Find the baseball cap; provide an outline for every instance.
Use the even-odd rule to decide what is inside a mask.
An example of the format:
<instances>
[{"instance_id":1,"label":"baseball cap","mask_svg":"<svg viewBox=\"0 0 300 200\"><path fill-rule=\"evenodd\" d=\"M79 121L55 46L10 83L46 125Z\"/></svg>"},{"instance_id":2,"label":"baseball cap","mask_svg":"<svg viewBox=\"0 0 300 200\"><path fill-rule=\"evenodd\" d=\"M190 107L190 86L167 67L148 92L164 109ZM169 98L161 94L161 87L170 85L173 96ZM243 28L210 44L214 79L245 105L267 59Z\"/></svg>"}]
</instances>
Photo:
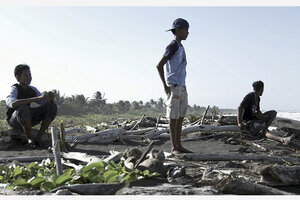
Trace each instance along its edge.
<instances>
[{"instance_id":1,"label":"baseball cap","mask_svg":"<svg viewBox=\"0 0 300 200\"><path fill-rule=\"evenodd\" d=\"M171 29L165 31L170 31L176 28L180 28L181 29L185 28L189 28L189 24L186 20L181 18L178 18L173 22L172 27Z\"/></svg>"}]
</instances>

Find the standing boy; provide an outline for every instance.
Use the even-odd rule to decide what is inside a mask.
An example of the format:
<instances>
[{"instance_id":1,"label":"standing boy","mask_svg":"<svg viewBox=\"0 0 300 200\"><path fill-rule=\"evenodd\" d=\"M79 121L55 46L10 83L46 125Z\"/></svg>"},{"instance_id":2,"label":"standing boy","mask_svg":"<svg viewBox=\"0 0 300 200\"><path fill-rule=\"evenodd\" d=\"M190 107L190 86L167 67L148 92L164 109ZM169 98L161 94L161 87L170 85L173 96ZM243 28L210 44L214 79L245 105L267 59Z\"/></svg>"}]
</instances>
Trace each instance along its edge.
<instances>
[{"instance_id":1,"label":"standing boy","mask_svg":"<svg viewBox=\"0 0 300 200\"><path fill-rule=\"evenodd\" d=\"M174 35L175 39L168 45L164 54L157 66L158 71L164 87L165 92L168 96L167 105L167 116L169 119L170 136L172 148L172 153L176 154L185 153L193 153L185 148L181 145L181 136L182 126L183 120L186 114L188 103L186 85L185 87L186 69L187 64L185 51L181 41L186 39L188 35L189 23L185 20L181 18L177 18L173 23L171 29L166 31L171 31ZM163 66L166 64L166 73L167 82L165 79Z\"/></svg>"},{"instance_id":2,"label":"standing boy","mask_svg":"<svg viewBox=\"0 0 300 200\"><path fill-rule=\"evenodd\" d=\"M22 130L26 133L27 139L29 146L33 148L36 144L42 147L41 137L45 132L51 123L54 119L57 113L57 107L53 100L55 97L53 92L46 92L43 94L40 93L38 89L30 85L32 79L30 69L28 65L24 64L20 64L15 67L14 74L18 82L11 87L11 91L6 100L7 108L7 120L10 126L16 129ZM31 127L36 125L40 123L42 121L39 131L38 136L35 138L32 137L31 132ZM30 105L33 101L41 105L40 107L32 108L31 109Z\"/></svg>"},{"instance_id":3,"label":"standing boy","mask_svg":"<svg viewBox=\"0 0 300 200\"><path fill-rule=\"evenodd\" d=\"M277 113L275 110L268 111L263 114L260 110L260 98L264 91L264 83L261 81L257 81L252 84L253 88L253 92L248 93L244 98L238 108L237 119L238 125L242 130L247 129L252 135L257 136L264 136L268 138L282 143L287 144L291 141L294 136L286 137L280 137L273 134L268 130L268 126L269 127L276 117Z\"/></svg>"}]
</instances>

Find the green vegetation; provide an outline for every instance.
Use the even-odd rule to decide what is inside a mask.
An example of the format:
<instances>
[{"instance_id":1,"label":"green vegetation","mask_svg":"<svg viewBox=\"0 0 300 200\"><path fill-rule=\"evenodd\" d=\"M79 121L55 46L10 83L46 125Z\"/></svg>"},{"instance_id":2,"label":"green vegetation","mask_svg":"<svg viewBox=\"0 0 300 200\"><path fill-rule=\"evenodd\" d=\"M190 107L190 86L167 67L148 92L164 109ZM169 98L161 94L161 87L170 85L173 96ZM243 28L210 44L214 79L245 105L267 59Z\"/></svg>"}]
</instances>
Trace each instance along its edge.
<instances>
[{"instance_id":1,"label":"green vegetation","mask_svg":"<svg viewBox=\"0 0 300 200\"><path fill-rule=\"evenodd\" d=\"M82 94L78 95L72 95L70 98L63 95L57 90L53 90L56 96L55 101L58 106L58 115L53 124L58 124L62 121L66 122L66 124L83 126L87 125L94 126L98 123L111 121L119 118L132 119L139 119L144 114L147 116L156 117L165 115L165 101L162 97L157 100L150 99L148 102L138 101L128 102L130 101L123 100L113 103L107 103L107 100L101 92L97 91L90 100ZM188 105L187 117L191 119L199 119L207 108L195 104L192 106ZM6 114L6 105L4 99L0 103L0 131L9 128L5 120ZM234 110L226 109L220 109L213 105L208 111L208 115L213 116L222 113L235 112Z\"/></svg>"},{"instance_id":2,"label":"green vegetation","mask_svg":"<svg viewBox=\"0 0 300 200\"><path fill-rule=\"evenodd\" d=\"M5 188L12 189L26 189L24 188L32 189L43 190L48 192L57 187L64 185L82 184L91 183L118 183L129 182L137 180L143 178L149 178L161 175L157 173L151 173L147 170L143 171L136 169L129 169L124 166L124 162L122 160L117 164L111 161L107 162L102 161L90 164L84 167L77 171L72 168L64 169L62 176L57 176L56 171L54 164L54 161L50 161L50 159L45 159L41 163L35 162L23 166L12 164L8 166L4 165L0 166L0 182L3 184L7 184Z\"/></svg>"}]
</instances>

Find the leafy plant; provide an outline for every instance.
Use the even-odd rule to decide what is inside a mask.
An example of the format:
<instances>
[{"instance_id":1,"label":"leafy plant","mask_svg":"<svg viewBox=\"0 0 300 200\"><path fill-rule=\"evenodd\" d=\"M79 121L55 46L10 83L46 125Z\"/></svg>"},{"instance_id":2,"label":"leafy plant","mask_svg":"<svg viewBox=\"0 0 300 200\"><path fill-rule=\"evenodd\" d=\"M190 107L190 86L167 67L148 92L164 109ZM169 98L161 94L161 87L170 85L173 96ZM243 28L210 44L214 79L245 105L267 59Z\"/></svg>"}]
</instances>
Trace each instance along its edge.
<instances>
[{"instance_id":1,"label":"leafy plant","mask_svg":"<svg viewBox=\"0 0 300 200\"><path fill-rule=\"evenodd\" d=\"M134 181L143 178L150 178L161 175L158 173L151 173L147 170L143 171L136 169L132 170L125 168L123 160L117 164L113 162L107 162L99 161L101 162L92 163L82 168L78 171L73 170L75 169L69 168L64 170L62 176L57 176L54 164L54 162L49 159L45 159L41 163L33 162L27 165L23 166L13 164L8 166L4 165L0 166L0 183L6 183L8 189L22 189L26 188L31 189L40 189L48 192L57 187L64 185L80 184L91 183L121 183L125 182Z\"/></svg>"}]
</instances>

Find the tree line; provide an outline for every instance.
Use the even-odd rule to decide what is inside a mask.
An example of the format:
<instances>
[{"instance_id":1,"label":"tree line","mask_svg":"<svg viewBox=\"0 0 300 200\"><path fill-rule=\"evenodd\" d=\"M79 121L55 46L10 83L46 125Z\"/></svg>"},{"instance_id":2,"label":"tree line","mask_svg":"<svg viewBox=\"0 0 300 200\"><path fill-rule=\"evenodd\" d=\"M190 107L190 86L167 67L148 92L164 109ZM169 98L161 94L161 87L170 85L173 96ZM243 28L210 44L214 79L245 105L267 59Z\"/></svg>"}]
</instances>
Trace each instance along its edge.
<instances>
[{"instance_id":1,"label":"tree line","mask_svg":"<svg viewBox=\"0 0 300 200\"><path fill-rule=\"evenodd\" d=\"M155 116L161 115L163 116L165 112L165 99L161 98L156 100L152 99L146 102L140 101L136 101L120 100L117 102L112 103L108 103L106 98L104 94L99 91L95 92L91 98L87 97L82 94L78 94L69 96L61 95L60 90L52 90L55 94L55 101L58 107L58 115L68 115L77 116L87 114L101 114L105 115L118 114L122 114L127 113L140 115L143 114ZM198 105L194 104L193 106L188 105L188 114L201 115L206 109L206 107L202 107ZM6 105L4 99L1 102L1 119L5 116ZM209 109L209 113L213 115L218 114L221 110L216 106L214 106Z\"/></svg>"}]
</instances>

